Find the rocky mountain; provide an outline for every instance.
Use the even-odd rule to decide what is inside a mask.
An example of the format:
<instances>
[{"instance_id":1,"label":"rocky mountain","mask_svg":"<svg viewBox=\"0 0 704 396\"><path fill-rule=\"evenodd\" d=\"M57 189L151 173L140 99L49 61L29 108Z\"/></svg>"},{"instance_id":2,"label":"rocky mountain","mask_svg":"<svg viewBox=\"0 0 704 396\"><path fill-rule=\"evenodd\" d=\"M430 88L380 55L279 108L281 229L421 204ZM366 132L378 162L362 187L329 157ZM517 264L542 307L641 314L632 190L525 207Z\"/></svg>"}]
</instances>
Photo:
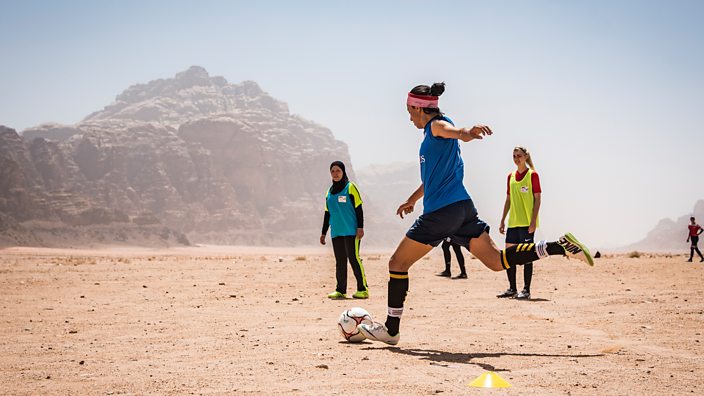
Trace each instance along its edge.
<instances>
[{"instance_id":1,"label":"rocky mountain","mask_svg":"<svg viewBox=\"0 0 704 396\"><path fill-rule=\"evenodd\" d=\"M346 144L335 139L330 130L290 113L286 104L271 97L254 82L231 84L222 77L211 77L203 68L194 66L172 78L132 86L119 95L114 102L74 125L47 124L25 130L20 135L10 128L0 127L0 241L10 245L34 240L47 245L64 244L68 235L77 238L76 243L108 243L113 239L134 243L143 238L149 245L155 239L166 244L194 242L244 244L281 244L314 243L319 233L325 191L330 182L328 167L333 160L346 161L352 179L354 175ZM367 223L374 229L375 220Z\"/></svg>"},{"instance_id":2,"label":"rocky mountain","mask_svg":"<svg viewBox=\"0 0 704 396\"><path fill-rule=\"evenodd\" d=\"M687 237L687 227L690 223L690 217L694 216L699 224L704 226L704 200L698 200L694 206L693 212L688 214L683 215L675 220L669 219L663 219L648 233L644 239L624 248L624 250L631 250L662 252L689 252L689 245L685 241ZM702 245L700 242L700 250Z\"/></svg>"},{"instance_id":3,"label":"rocky mountain","mask_svg":"<svg viewBox=\"0 0 704 396\"><path fill-rule=\"evenodd\" d=\"M145 84L138 84L130 87L116 97L116 101L103 109L88 116L84 121L96 121L107 120L131 123L138 122L155 122L169 127L176 128L190 121L225 114L236 115L244 113L258 114L259 118L274 118L271 123L284 120L295 119L289 112L286 104L275 99L263 91L255 82L247 81L240 84L230 84L223 77L217 76L211 77L203 67L193 66L186 71L176 74L174 78L155 80ZM310 121L299 120L298 122L314 129L318 132L332 136L329 130L316 126Z\"/></svg>"}]
</instances>

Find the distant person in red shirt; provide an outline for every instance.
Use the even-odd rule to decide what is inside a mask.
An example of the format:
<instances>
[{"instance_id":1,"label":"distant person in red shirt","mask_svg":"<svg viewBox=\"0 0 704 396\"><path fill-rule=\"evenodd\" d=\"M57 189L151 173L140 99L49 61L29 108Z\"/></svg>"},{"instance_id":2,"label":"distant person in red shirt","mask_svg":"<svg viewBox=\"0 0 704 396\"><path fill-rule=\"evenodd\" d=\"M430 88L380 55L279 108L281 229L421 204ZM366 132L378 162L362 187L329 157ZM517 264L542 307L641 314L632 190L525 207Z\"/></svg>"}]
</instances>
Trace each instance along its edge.
<instances>
[{"instance_id":1,"label":"distant person in red shirt","mask_svg":"<svg viewBox=\"0 0 704 396\"><path fill-rule=\"evenodd\" d=\"M693 255L695 251L696 251L700 258L700 262L704 262L704 257L698 248L698 244L699 236L704 230L697 223L696 225L695 217L691 217L690 220L691 224L688 226L689 234L688 232L687 243L691 240L690 257L687 262L692 262Z\"/></svg>"}]
</instances>

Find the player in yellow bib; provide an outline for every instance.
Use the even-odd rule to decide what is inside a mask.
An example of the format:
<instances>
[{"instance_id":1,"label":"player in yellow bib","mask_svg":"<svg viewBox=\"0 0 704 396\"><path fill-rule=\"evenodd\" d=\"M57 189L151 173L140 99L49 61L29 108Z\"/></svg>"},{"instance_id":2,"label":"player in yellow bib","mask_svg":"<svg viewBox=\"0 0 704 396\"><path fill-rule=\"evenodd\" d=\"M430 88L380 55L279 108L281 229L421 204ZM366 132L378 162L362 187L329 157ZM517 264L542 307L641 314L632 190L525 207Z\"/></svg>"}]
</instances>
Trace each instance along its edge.
<instances>
[{"instance_id":1,"label":"player in yellow bib","mask_svg":"<svg viewBox=\"0 0 704 396\"><path fill-rule=\"evenodd\" d=\"M513 160L517 167L516 171L509 174L507 184L507 195L499 228L500 234L506 234L505 244L506 248L519 244L529 244L534 242L534 234L539 224L539 211L541 203L541 190L539 177L535 169L530 153L525 147L514 147L513 154ZM530 299L530 289L534 265L530 262L524 265L524 289L519 293L517 292L516 277L516 266L512 267L506 270L510 288L496 296L500 298L514 297L518 299ZM506 215L509 215L508 230L505 226Z\"/></svg>"}]
</instances>

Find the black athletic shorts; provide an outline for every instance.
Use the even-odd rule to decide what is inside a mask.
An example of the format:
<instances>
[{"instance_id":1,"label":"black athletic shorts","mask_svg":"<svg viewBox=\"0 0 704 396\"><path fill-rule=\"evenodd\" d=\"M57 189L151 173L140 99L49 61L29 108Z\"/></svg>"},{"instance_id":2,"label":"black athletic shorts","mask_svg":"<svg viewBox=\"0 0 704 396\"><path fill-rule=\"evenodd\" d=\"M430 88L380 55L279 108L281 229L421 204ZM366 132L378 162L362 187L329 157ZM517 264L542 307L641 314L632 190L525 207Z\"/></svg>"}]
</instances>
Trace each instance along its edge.
<instances>
[{"instance_id":1,"label":"black athletic shorts","mask_svg":"<svg viewBox=\"0 0 704 396\"><path fill-rule=\"evenodd\" d=\"M528 231L529 227L513 227L507 229L505 242L511 244L530 243L534 242L534 233L529 233Z\"/></svg>"},{"instance_id":2,"label":"black athletic shorts","mask_svg":"<svg viewBox=\"0 0 704 396\"><path fill-rule=\"evenodd\" d=\"M451 242L469 249L470 239L478 237L484 232L489 232L490 227L485 222L478 218L478 213L471 199L468 199L451 204L429 213L422 214L409 229L406 235L408 238L420 243L437 246L446 238L450 238Z\"/></svg>"}]
</instances>

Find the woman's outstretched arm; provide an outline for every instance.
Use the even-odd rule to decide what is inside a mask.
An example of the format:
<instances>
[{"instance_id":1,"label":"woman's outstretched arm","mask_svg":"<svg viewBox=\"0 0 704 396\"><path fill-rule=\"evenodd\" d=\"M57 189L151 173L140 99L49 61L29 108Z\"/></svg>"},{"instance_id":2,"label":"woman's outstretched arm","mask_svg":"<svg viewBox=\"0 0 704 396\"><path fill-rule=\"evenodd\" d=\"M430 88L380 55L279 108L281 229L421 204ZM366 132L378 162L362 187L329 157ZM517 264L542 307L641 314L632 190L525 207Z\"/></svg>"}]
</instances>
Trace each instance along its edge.
<instances>
[{"instance_id":1,"label":"woman's outstretched arm","mask_svg":"<svg viewBox=\"0 0 704 396\"><path fill-rule=\"evenodd\" d=\"M433 121L431 128L433 136L446 138L457 139L466 142L477 139L483 139L483 136L488 135L492 135L493 133L489 127L484 125L476 125L470 129L464 128L459 128L444 120Z\"/></svg>"}]
</instances>

